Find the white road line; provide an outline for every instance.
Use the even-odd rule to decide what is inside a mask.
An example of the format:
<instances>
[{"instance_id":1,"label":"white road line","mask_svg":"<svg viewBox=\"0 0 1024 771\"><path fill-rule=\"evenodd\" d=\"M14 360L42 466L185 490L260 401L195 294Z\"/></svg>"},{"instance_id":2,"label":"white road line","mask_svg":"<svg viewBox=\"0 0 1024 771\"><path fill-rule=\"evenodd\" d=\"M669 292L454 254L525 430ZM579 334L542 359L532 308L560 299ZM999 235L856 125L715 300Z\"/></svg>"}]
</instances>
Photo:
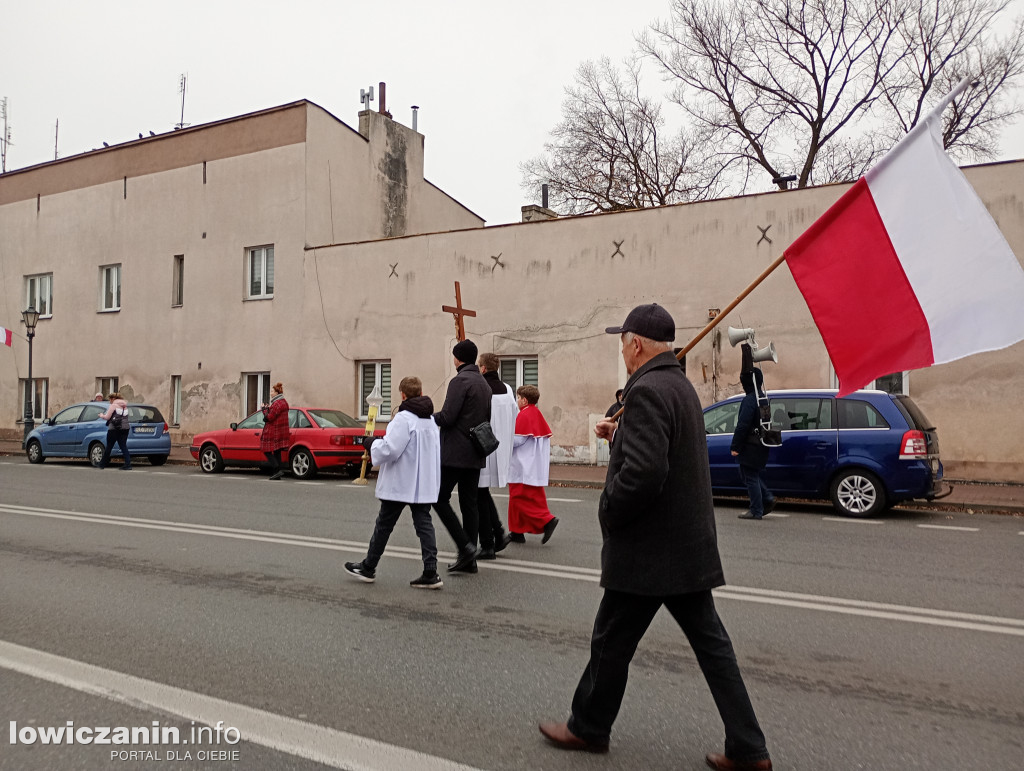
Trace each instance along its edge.
<instances>
[{"instance_id":1,"label":"white road line","mask_svg":"<svg viewBox=\"0 0 1024 771\"><path fill-rule=\"evenodd\" d=\"M563 498L555 497L546 497L546 501L555 502L582 503L582 499ZM509 494L502 494L492 493L492 498L509 498Z\"/></svg>"},{"instance_id":2,"label":"white road line","mask_svg":"<svg viewBox=\"0 0 1024 771\"><path fill-rule=\"evenodd\" d=\"M322 486L326 483L323 482L313 481L296 481L295 484L299 485Z\"/></svg>"},{"instance_id":3,"label":"white road line","mask_svg":"<svg viewBox=\"0 0 1024 771\"><path fill-rule=\"evenodd\" d=\"M978 532L980 528L972 527L948 526L938 525L920 524L916 527L924 529L948 530L955 531L974 532Z\"/></svg>"},{"instance_id":4,"label":"white road line","mask_svg":"<svg viewBox=\"0 0 1024 771\"><path fill-rule=\"evenodd\" d=\"M145 708L174 715L204 725L212 726L223 720L226 726L237 728L242 739L277 751L304 758L338 769L418 771L475 771L472 767L442 758L198 693L7 642L0 640L0 667L86 693L138 708Z\"/></svg>"},{"instance_id":5,"label":"white road line","mask_svg":"<svg viewBox=\"0 0 1024 771\"><path fill-rule=\"evenodd\" d=\"M162 475L175 476L179 475L175 472L157 471L151 471L153 472L148 472L157 475Z\"/></svg>"},{"instance_id":6,"label":"white road line","mask_svg":"<svg viewBox=\"0 0 1024 771\"><path fill-rule=\"evenodd\" d=\"M843 523L852 523L874 525L881 525L886 524L882 521L869 519L864 519L840 517L822 517L822 521L838 522Z\"/></svg>"},{"instance_id":7,"label":"white road line","mask_svg":"<svg viewBox=\"0 0 1024 771\"><path fill-rule=\"evenodd\" d=\"M774 512L764 515L765 518L787 518L791 516L791 515L783 513Z\"/></svg>"},{"instance_id":8,"label":"white road line","mask_svg":"<svg viewBox=\"0 0 1024 771\"><path fill-rule=\"evenodd\" d=\"M1024 637L1024 620L825 596L787 592L756 587L728 586L715 590L716 597L796 608L1012 635ZM73 512L0 504L0 514L8 514L165 531L173 533L212 536L309 548L365 554L366 544L361 542L205 525L190 524L110 515ZM500 558L495 561L482 561L478 563L480 569L533 575L596 583L601 579L599 569ZM388 546L384 556L417 561L422 559L418 548ZM452 553L439 553L439 558L455 557Z\"/></svg>"}]
</instances>

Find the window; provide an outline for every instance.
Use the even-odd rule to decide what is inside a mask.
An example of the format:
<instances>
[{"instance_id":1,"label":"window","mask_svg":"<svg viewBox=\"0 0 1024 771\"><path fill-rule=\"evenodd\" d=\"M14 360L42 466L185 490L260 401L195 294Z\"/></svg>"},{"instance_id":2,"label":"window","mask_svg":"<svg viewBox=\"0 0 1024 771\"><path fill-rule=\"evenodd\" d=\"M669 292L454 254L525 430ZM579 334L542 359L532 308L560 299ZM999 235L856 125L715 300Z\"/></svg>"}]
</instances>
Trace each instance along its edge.
<instances>
[{"instance_id":1,"label":"window","mask_svg":"<svg viewBox=\"0 0 1024 771\"><path fill-rule=\"evenodd\" d=\"M106 407L98 405L87 405L82 411L82 413L78 420L81 422L88 422L98 420L101 415L105 413Z\"/></svg>"},{"instance_id":2,"label":"window","mask_svg":"<svg viewBox=\"0 0 1024 771\"><path fill-rule=\"evenodd\" d=\"M391 365L389 361L380 361L378 362L360 362L360 382L358 412L360 419L366 420L368 416L368 406L366 399L372 392L375 384L380 384L380 391L383 401L378 414L378 420L387 421L391 415L391 395L392 391L391 376Z\"/></svg>"},{"instance_id":3,"label":"window","mask_svg":"<svg viewBox=\"0 0 1024 771\"><path fill-rule=\"evenodd\" d=\"M771 398L770 403L771 425L772 429L783 431L792 430L810 430L833 429L832 407L833 399L823 399L807 397L792 397L790 398Z\"/></svg>"},{"instance_id":4,"label":"window","mask_svg":"<svg viewBox=\"0 0 1024 771\"><path fill-rule=\"evenodd\" d=\"M52 273L25 277L26 291L26 301L25 308L32 307L39 311L41 317L52 317Z\"/></svg>"},{"instance_id":5,"label":"window","mask_svg":"<svg viewBox=\"0 0 1024 771\"><path fill-rule=\"evenodd\" d=\"M119 264L100 267L100 311L113 311L120 310L121 300L121 267Z\"/></svg>"},{"instance_id":6,"label":"window","mask_svg":"<svg viewBox=\"0 0 1024 771\"><path fill-rule=\"evenodd\" d=\"M118 377L98 377L96 380L96 392L102 394L105 398L110 394L118 391L119 383Z\"/></svg>"},{"instance_id":7,"label":"window","mask_svg":"<svg viewBox=\"0 0 1024 771\"><path fill-rule=\"evenodd\" d=\"M731 434L735 432L740 405L739 401L724 404L708 410L704 415L706 434L712 435L719 434Z\"/></svg>"},{"instance_id":8,"label":"window","mask_svg":"<svg viewBox=\"0 0 1024 771\"><path fill-rule=\"evenodd\" d=\"M33 378L31 389L27 379L19 379L19 386L20 401L19 410L19 422L24 422L26 395L30 396L30 407L32 416L35 421L39 421L47 416L48 408L47 400L48 388L48 378ZM29 393L25 394L28 389Z\"/></svg>"},{"instance_id":9,"label":"window","mask_svg":"<svg viewBox=\"0 0 1024 771\"><path fill-rule=\"evenodd\" d=\"M539 385L538 378L538 359L517 357L515 358L501 358L500 363L500 379L511 387L514 391L523 385Z\"/></svg>"},{"instance_id":10,"label":"window","mask_svg":"<svg viewBox=\"0 0 1024 771\"><path fill-rule=\"evenodd\" d=\"M837 408L838 424L840 428L847 429L878 428L889 428L889 425L874 406L862 400L844 398L837 400Z\"/></svg>"},{"instance_id":11,"label":"window","mask_svg":"<svg viewBox=\"0 0 1024 771\"><path fill-rule=\"evenodd\" d=\"M886 376L876 379L872 385L867 387L887 392L888 394L904 395L908 395L909 372L897 372Z\"/></svg>"},{"instance_id":12,"label":"window","mask_svg":"<svg viewBox=\"0 0 1024 771\"><path fill-rule=\"evenodd\" d=\"M172 307L181 307L183 304L184 255L175 255L173 258L172 275Z\"/></svg>"},{"instance_id":13,"label":"window","mask_svg":"<svg viewBox=\"0 0 1024 771\"><path fill-rule=\"evenodd\" d=\"M244 387L243 401L244 415L250 415L260 409L262 405L270 401L270 373L265 371L260 373L243 373Z\"/></svg>"},{"instance_id":14,"label":"window","mask_svg":"<svg viewBox=\"0 0 1024 771\"><path fill-rule=\"evenodd\" d=\"M181 421L181 375L176 375L171 377L171 396L170 400L171 406L171 424L175 426L179 426Z\"/></svg>"},{"instance_id":15,"label":"window","mask_svg":"<svg viewBox=\"0 0 1024 771\"><path fill-rule=\"evenodd\" d=\"M269 246L252 248L248 249L247 269L247 298L272 298L274 293L274 246Z\"/></svg>"}]
</instances>

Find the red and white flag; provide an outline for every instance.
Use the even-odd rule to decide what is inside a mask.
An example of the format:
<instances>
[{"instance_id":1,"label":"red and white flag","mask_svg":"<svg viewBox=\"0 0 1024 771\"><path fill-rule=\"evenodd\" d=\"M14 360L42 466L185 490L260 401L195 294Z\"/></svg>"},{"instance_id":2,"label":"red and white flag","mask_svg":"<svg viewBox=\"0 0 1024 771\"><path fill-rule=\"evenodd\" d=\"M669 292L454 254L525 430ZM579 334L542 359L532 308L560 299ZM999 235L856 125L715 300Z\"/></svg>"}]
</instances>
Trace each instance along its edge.
<instances>
[{"instance_id":1,"label":"red and white flag","mask_svg":"<svg viewBox=\"0 0 1024 771\"><path fill-rule=\"evenodd\" d=\"M12 331L2 327L0 327L0 338L6 346L11 347L12 345Z\"/></svg>"},{"instance_id":2,"label":"red and white flag","mask_svg":"<svg viewBox=\"0 0 1024 771\"><path fill-rule=\"evenodd\" d=\"M953 361L975 353L1001 349L1024 339L1024 270L975 191L942 148L941 112L968 83L964 81L784 252L787 263L822 336L840 383L840 395L847 394L887 374Z\"/></svg>"}]
</instances>

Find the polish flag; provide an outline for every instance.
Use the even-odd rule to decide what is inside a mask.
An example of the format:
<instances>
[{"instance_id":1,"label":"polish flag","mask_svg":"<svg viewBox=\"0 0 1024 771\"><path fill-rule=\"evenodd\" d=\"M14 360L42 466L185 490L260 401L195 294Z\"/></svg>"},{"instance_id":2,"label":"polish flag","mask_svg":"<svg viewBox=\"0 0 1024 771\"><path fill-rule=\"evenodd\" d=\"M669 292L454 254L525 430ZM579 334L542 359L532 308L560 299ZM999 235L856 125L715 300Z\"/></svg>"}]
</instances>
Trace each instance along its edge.
<instances>
[{"instance_id":1,"label":"polish flag","mask_svg":"<svg viewBox=\"0 0 1024 771\"><path fill-rule=\"evenodd\" d=\"M943 150L940 113L969 82L965 80L785 251L786 261L821 334L840 382L840 395L848 394L887 374L953 361L971 354L1001 349L1024 339L1024 270L974 189Z\"/></svg>"},{"instance_id":2,"label":"polish flag","mask_svg":"<svg viewBox=\"0 0 1024 771\"><path fill-rule=\"evenodd\" d=\"M0 327L0 338L6 346L11 347L12 345L12 331L2 327Z\"/></svg>"}]
</instances>

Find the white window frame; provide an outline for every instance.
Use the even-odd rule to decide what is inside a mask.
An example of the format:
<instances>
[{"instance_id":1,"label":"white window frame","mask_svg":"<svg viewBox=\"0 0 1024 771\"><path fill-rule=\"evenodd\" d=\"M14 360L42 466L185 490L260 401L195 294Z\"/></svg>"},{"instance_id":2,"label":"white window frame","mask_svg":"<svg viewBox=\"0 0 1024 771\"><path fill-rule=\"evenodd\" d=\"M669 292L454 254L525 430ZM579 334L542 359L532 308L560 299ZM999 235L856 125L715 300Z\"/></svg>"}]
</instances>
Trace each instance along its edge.
<instances>
[{"instance_id":1,"label":"white window frame","mask_svg":"<svg viewBox=\"0 0 1024 771\"><path fill-rule=\"evenodd\" d=\"M829 387L835 389L839 389L839 381L833 365L830 360L829 373ZM909 383L910 377L910 371L902 371L902 388L900 392L901 395L910 395ZM869 389L885 390L878 387L878 379L863 387Z\"/></svg>"},{"instance_id":2,"label":"white window frame","mask_svg":"<svg viewBox=\"0 0 1024 771\"><path fill-rule=\"evenodd\" d=\"M95 393L102 393L105 399L111 393L116 393L119 389L119 377L115 376L111 376L107 377L96 377L96 389Z\"/></svg>"},{"instance_id":3,"label":"white window frame","mask_svg":"<svg viewBox=\"0 0 1024 771\"><path fill-rule=\"evenodd\" d=\"M370 391L366 391L364 384L364 374L367 368L372 368L374 373L374 384L381 384L381 394L384 400L377 416L377 421L386 423L390 420L392 408L392 392L395 387L390 360L366 360L358 362L357 373L358 377L357 390L359 402L358 407L358 420L368 420L368 405L365 398L369 396ZM384 367L387 367L389 386L383 386Z\"/></svg>"},{"instance_id":4,"label":"white window frame","mask_svg":"<svg viewBox=\"0 0 1024 771\"><path fill-rule=\"evenodd\" d=\"M242 412L241 419L260 409L261 405L270 401L271 374L269 371L263 372L242 372L242 399L241 408ZM250 400L250 393L254 398Z\"/></svg>"},{"instance_id":5,"label":"white window frame","mask_svg":"<svg viewBox=\"0 0 1024 771\"><path fill-rule=\"evenodd\" d=\"M171 307L182 307L183 303L184 263L184 255L174 255L172 267L172 298Z\"/></svg>"},{"instance_id":6,"label":"white window frame","mask_svg":"<svg viewBox=\"0 0 1024 771\"><path fill-rule=\"evenodd\" d=\"M25 287L26 301L25 308L32 307L39 311L40 318L52 318L52 273L25 276Z\"/></svg>"},{"instance_id":7,"label":"white window frame","mask_svg":"<svg viewBox=\"0 0 1024 771\"><path fill-rule=\"evenodd\" d=\"M523 356L499 356L499 375L505 383L511 386L515 392L519 387L528 384L537 385L539 388L539 357L535 355L527 355ZM526 383L525 378L525 362L533 362L536 368L537 374L537 382ZM509 383L504 377L506 370L503 364L515 362L515 383Z\"/></svg>"},{"instance_id":8,"label":"white window frame","mask_svg":"<svg viewBox=\"0 0 1024 771\"><path fill-rule=\"evenodd\" d=\"M174 426L180 426L181 418L181 402L182 398L181 383L181 375L171 375L171 404L170 415L171 419L170 424Z\"/></svg>"},{"instance_id":9,"label":"white window frame","mask_svg":"<svg viewBox=\"0 0 1024 771\"><path fill-rule=\"evenodd\" d=\"M274 268L274 244L246 248L245 273L245 298L258 300L272 299L274 295L273 279L275 275ZM253 292L253 268L255 260L259 260L260 274L258 291ZM267 279L269 273L272 278L269 287Z\"/></svg>"},{"instance_id":10,"label":"white window frame","mask_svg":"<svg viewBox=\"0 0 1024 771\"><path fill-rule=\"evenodd\" d=\"M113 264L100 266L99 297L99 312L113 312L121 310L121 264ZM116 286L109 292L111 281L116 282ZM111 305L107 304L109 294Z\"/></svg>"},{"instance_id":11,"label":"white window frame","mask_svg":"<svg viewBox=\"0 0 1024 771\"><path fill-rule=\"evenodd\" d=\"M34 421L39 422L47 417L48 407L48 378L32 378L33 387L32 392L31 407ZM28 382L27 378L20 378L19 383L19 405L18 409L19 415L17 422L24 423L24 411Z\"/></svg>"}]
</instances>

